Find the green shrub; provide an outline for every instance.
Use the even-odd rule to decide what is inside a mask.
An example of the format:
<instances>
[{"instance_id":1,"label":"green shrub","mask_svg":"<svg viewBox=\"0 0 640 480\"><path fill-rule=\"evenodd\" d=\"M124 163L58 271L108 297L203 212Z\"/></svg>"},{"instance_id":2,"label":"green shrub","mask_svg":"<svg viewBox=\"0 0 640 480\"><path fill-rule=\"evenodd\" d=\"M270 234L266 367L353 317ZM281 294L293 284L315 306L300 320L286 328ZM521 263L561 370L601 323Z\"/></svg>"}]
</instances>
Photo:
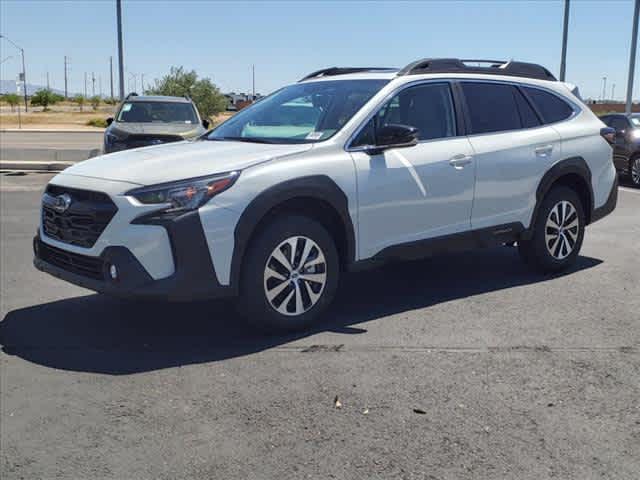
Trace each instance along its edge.
<instances>
[{"instance_id":1,"label":"green shrub","mask_svg":"<svg viewBox=\"0 0 640 480\"><path fill-rule=\"evenodd\" d=\"M86 122L86 126L90 126L102 128L106 128L107 126L106 119L100 118L92 118Z\"/></svg>"},{"instance_id":2,"label":"green shrub","mask_svg":"<svg viewBox=\"0 0 640 480\"><path fill-rule=\"evenodd\" d=\"M48 89L39 89L31 98L31 102L30 102L32 106L40 106L44 107L44 110L47 111L49 105L52 105L60 101L63 97L55 93Z\"/></svg>"}]
</instances>

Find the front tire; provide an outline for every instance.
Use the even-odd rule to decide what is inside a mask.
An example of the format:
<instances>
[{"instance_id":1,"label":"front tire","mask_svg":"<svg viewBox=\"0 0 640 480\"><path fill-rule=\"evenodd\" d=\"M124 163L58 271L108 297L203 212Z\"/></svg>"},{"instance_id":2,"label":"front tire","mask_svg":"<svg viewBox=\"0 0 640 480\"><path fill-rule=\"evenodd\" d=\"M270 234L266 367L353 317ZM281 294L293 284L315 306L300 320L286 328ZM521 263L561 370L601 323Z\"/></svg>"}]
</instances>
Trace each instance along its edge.
<instances>
[{"instance_id":1,"label":"front tire","mask_svg":"<svg viewBox=\"0 0 640 480\"><path fill-rule=\"evenodd\" d=\"M249 247L243 263L239 309L251 324L266 332L303 330L315 323L333 300L339 280L339 261L336 246L331 236L321 224L307 217L296 215L280 216L256 234Z\"/></svg>"},{"instance_id":2,"label":"front tire","mask_svg":"<svg viewBox=\"0 0 640 480\"><path fill-rule=\"evenodd\" d=\"M565 270L575 262L583 242L586 220L584 209L579 197L575 191L566 187L555 187L547 195L540 206L530 240L522 240L518 242L519 253L525 262L538 270L549 273Z\"/></svg>"}]
</instances>

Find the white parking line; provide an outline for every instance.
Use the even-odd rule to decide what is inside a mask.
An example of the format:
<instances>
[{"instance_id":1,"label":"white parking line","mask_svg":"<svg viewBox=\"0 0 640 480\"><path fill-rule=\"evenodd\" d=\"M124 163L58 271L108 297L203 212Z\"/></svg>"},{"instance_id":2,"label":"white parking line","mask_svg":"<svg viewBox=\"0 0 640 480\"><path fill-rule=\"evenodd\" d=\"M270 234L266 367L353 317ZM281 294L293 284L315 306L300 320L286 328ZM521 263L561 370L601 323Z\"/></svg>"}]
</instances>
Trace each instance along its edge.
<instances>
[{"instance_id":1,"label":"white parking line","mask_svg":"<svg viewBox=\"0 0 640 480\"><path fill-rule=\"evenodd\" d=\"M619 187L619 190L625 191L626 192L640 194L640 190L638 189L634 189L626 187Z\"/></svg>"}]
</instances>

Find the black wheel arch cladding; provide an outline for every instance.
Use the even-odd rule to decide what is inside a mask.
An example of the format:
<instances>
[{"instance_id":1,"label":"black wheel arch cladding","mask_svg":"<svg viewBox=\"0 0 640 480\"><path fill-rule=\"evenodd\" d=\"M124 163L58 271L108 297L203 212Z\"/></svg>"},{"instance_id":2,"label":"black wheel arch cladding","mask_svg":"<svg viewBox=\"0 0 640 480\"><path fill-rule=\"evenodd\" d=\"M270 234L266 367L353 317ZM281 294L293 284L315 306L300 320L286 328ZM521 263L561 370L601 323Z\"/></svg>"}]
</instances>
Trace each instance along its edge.
<instances>
[{"instance_id":1,"label":"black wheel arch cladding","mask_svg":"<svg viewBox=\"0 0 640 480\"><path fill-rule=\"evenodd\" d=\"M530 238L532 233L532 229L535 224L541 204L545 197L558 181L562 181L564 178L569 179L577 177L581 183L580 191L576 191L579 197L584 204L583 207L587 220L587 224L590 223L594 207L594 196L591 179L591 172L585 160L581 157L571 157L560 161L553 165L544 175L538 185L536 192L536 205L533 212L529 228L524 234L524 238ZM571 188L571 185L564 185Z\"/></svg>"},{"instance_id":2,"label":"black wheel arch cladding","mask_svg":"<svg viewBox=\"0 0 640 480\"><path fill-rule=\"evenodd\" d=\"M273 210L291 200L298 197L311 198L328 204L335 212L340 220L345 233L346 249L345 255L347 263L353 263L355 259L355 233L348 206L348 198L339 186L329 177L325 175L312 175L286 181L275 185L260 193L250 202L241 215L234 232L235 243L231 266L231 285L238 285L244 256L252 236L263 219Z\"/></svg>"}]
</instances>

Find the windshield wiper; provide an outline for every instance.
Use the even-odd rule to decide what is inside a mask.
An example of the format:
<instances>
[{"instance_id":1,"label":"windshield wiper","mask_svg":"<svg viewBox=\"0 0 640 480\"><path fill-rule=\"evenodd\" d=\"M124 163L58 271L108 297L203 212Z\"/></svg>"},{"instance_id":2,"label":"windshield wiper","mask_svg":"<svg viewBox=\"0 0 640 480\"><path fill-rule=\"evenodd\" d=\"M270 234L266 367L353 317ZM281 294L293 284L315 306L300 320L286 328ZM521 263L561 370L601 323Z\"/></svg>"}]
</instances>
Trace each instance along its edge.
<instances>
[{"instance_id":1,"label":"windshield wiper","mask_svg":"<svg viewBox=\"0 0 640 480\"><path fill-rule=\"evenodd\" d=\"M269 139L256 137L247 137L227 136L222 137L213 137L207 138L208 140L219 141L238 141L252 143L258 143L269 144L278 143Z\"/></svg>"}]
</instances>

